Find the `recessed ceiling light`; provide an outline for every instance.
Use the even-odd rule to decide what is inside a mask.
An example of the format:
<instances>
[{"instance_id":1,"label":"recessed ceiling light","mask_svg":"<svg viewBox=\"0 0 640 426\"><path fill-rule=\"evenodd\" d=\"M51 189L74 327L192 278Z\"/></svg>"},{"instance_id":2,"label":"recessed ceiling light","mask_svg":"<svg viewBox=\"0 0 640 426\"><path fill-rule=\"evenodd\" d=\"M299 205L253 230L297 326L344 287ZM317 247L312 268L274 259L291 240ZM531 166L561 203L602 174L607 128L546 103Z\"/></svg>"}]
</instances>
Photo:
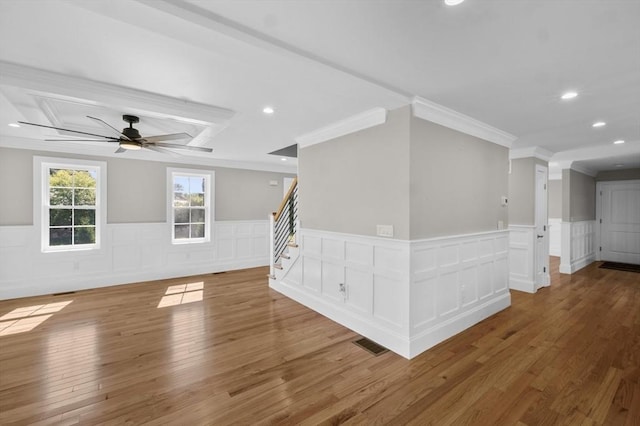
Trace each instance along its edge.
<instances>
[{"instance_id":1,"label":"recessed ceiling light","mask_svg":"<svg viewBox=\"0 0 640 426\"><path fill-rule=\"evenodd\" d=\"M578 96L578 93L573 91L571 91L564 93L561 97L561 99L566 100L572 99Z\"/></svg>"},{"instance_id":2,"label":"recessed ceiling light","mask_svg":"<svg viewBox=\"0 0 640 426\"><path fill-rule=\"evenodd\" d=\"M20 128L21 126L19 124L15 123L9 123L8 126L16 128Z\"/></svg>"},{"instance_id":3,"label":"recessed ceiling light","mask_svg":"<svg viewBox=\"0 0 640 426\"><path fill-rule=\"evenodd\" d=\"M444 0L444 3L449 6L453 6L461 4L464 0Z\"/></svg>"},{"instance_id":4,"label":"recessed ceiling light","mask_svg":"<svg viewBox=\"0 0 640 426\"><path fill-rule=\"evenodd\" d=\"M616 164L615 167L622 167L625 165L623 164Z\"/></svg>"},{"instance_id":5,"label":"recessed ceiling light","mask_svg":"<svg viewBox=\"0 0 640 426\"><path fill-rule=\"evenodd\" d=\"M263 108L263 113L270 115L274 113L274 108L269 106L267 106Z\"/></svg>"},{"instance_id":6,"label":"recessed ceiling light","mask_svg":"<svg viewBox=\"0 0 640 426\"><path fill-rule=\"evenodd\" d=\"M605 126L606 124L606 123L602 121L599 121L594 123L593 122L592 127L596 128Z\"/></svg>"},{"instance_id":7,"label":"recessed ceiling light","mask_svg":"<svg viewBox=\"0 0 640 426\"><path fill-rule=\"evenodd\" d=\"M281 158L281 161L287 161L287 158L283 158L285 157Z\"/></svg>"},{"instance_id":8,"label":"recessed ceiling light","mask_svg":"<svg viewBox=\"0 0 640 426\"><path fill-rule=\"evenodd\" d=\"M612 143L614 144L623 144L626 142L623 140L617 140Z\"/></svg>"}]
</instances>

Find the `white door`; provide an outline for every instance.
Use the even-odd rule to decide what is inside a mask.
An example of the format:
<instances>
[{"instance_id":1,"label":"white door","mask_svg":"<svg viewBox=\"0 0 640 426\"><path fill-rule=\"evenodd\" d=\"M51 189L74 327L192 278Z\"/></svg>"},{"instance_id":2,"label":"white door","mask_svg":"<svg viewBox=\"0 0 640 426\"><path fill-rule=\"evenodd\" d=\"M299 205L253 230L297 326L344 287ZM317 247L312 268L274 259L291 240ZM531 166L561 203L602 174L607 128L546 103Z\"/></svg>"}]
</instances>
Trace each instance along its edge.
<instances>
[{"instance_id":1,"label":"white door","mask_svg":"<svg viewBox=\"0 0 640 426\"><path fill-rule=\"evenodd\" d=\"M634 181L602 182L598 183L598 195L600 207L600 260L637 264L640 264L640 181Z\"/></svg>"},{"instance_id":2,"label":"white door","mask_svg":"<svg viewBox=\"0 0 640 426\"><path fill-rule=\"evenodd\" d=\"M536 289L550 285L549 264L548 212L547 207L548 198L547 183L547 168L540 165L536 165L535 190L535 220L536 232L535 255L535 267Z\"/></svg>"}]
</instances>

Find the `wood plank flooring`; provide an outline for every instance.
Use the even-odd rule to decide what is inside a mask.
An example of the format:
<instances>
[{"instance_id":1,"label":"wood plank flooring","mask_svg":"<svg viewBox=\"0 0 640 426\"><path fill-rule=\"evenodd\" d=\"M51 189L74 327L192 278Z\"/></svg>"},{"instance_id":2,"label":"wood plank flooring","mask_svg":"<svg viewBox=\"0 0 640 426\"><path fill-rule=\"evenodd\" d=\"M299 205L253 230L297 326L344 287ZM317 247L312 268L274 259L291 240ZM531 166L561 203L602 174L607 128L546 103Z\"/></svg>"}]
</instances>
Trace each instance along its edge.
<instances>
[{"instance_id":1,"label":"wood plank flooring","mask_svg":"<svg viewBox=\"0 0 640 426\"><path fill-rule=\"evenodd\" d=\"M598 269L596 263L571 276L558 274L558 258L552 258L552 286L533 295L512 291L512 306L409 361L391 352L375 357L352 343L358 335L267 288L265 268L135 284L53 296L0 301L0 370L0 425L90 424L211 425L244 424L536 425L577 424L640 425L640 273Z\"/></svg>"}]
</instances>

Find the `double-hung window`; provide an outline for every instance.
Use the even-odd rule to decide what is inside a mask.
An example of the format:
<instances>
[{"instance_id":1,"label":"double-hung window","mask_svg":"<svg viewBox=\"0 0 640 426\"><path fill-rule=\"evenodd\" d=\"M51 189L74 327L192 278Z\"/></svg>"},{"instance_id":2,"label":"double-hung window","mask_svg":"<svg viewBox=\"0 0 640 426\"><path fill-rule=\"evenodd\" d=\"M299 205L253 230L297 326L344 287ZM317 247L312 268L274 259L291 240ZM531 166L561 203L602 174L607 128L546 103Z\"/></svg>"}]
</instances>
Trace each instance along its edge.
<instances>
[{"instance_id":1,"label":"double-hung window","mask_svg":"<svg viewBox=\"0 0 640 426\"><path fill-rule=\"evenodd\" d=\"M40 218L42 249L45 252L96 249L100 247L101 234L104 217L104 191L106 168L105 163L82 160L50 159L35 156L35 161L39 164L41 193L40 202Z\"/></svg>"},{"instance_id":2,"label":"double-hung window","mask_svg":"<svg viewBox=\"0 0 640 426\"><path fill-rule=\"evenodd\" d=\"M213 181L213 172L202 170L168 169L170 210L169 212L171 225L172 243L177 244L185 243L204 242L210 241L212 216L211 190Z\"/></svg>"}]
</instances>

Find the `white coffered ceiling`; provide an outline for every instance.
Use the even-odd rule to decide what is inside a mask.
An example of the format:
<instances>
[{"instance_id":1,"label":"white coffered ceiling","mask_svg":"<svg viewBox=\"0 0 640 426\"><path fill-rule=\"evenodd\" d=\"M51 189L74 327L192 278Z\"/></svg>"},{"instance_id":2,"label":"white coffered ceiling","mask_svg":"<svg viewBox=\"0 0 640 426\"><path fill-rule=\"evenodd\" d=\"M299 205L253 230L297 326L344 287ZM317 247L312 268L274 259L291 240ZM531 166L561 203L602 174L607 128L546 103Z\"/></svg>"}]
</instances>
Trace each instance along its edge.
<instances>
[{"instance_id":1,"label":"white coffered ceiling","mask_svg":"<svg viewBox=\"0 0 640 426\"><path fill-rule=\"evenodd\" d=\"M2 76L0 83L0 143L27 143L45 147L39 139L53 134L39 129L11 128L6 124L20 120L64 124L80 130L91 128L84 115L98 115L117 127L125 127L118 117L127 112L141 116L140 131L144 134L184 131L198 137L190 143L214 148L213 154L189 154L188 160L278 170L295 170L295 160L286 162L266 153L291 145L295 138L349 117L376 108L393 109L409 103L414 96L426 98L516 136L515 150L537 146L554 154L563 164L575 160L585 169L598 170L640 166L640 8L638 0L468 0L456 7L447 7L439 0L334 0L261 0L91 0L4 0L0 2L0 62L23 70L24 78ZM73 151L111 153L111 149L83 145L73 142ZM577 90L578 97L570 101L559 100L565 90ZM35 88L27 81L45 73L46 81ZM267 104L276 111L271 117L261 112ZM608 124L596 130L590 125L600 119ZM627 142L621 146L611 144L618 138ZM68 149L55 144L48 144L49 149ZM140 152L123 154L145 156Z\"/></svg>"}]
</instances>

